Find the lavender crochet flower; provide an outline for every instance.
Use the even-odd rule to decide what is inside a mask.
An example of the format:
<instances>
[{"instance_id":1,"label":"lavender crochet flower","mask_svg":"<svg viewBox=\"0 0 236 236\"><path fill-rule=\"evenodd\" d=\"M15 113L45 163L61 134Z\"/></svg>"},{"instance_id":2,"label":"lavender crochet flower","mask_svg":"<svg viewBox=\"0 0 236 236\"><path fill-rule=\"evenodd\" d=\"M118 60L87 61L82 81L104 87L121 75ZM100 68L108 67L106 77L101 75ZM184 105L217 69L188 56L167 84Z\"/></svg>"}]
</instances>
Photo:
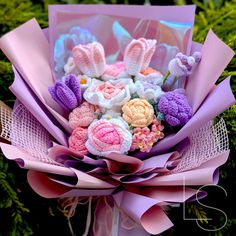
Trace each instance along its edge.
<instances>
[{"instance_id":1,"label":"lavender crochet flower","mask_svg":"<svg viewBox=\"0 0 236 236\"><path fill-rule=\"evenodd\" d=\"M158 103L158 111L164 114L165 120L169 125L174 126L182 126L188 122L192 116L192 110L188 102L183 89L176 89L176 90L169 92L165 93L160 99Z\"/></svg>"},{"instance_id":2,"label":"lavender crochet flower","mask_svg":"<svg viewBox=\"0 0 236 236\"><path fill-rule=\"evenodd\" d=\"M48 89L53 99L64 109L68 111L72 110L80 105L82 101L82 96L81 91L80 84L75 75L71 74L67 75L64 79L64 81L57 81L53 87L49 87Z\"/></svg>"},{"instance_id":3,"label":"lavender crochet flower","mask_svg":"<svg viewBox=\"0 0 236 236\"><path fill-rule=\"evenodd\" d=\"M177 77L184 76L189 76L191 73L194 65L200 62L201 58L201 53L199 52L194 52L192 56L187 56L181 53L176 54L175 58L174 58L169 62L168 69L170 73L171 74Z\"/></svg>"}]
</instances>

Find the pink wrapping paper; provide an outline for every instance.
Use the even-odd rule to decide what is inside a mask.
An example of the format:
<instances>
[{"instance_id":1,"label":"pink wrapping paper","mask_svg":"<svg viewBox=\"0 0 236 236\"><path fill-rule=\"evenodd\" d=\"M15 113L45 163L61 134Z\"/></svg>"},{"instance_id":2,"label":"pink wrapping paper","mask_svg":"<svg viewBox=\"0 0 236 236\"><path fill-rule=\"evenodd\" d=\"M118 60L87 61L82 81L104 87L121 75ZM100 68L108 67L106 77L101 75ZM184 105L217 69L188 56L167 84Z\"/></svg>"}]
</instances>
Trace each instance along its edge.
<instances>
[{"instance_id":1,"label":"pink wrapping paper","mask_svg":"<svg viewBox=\"0 0 236 236\"><path fill-rule=\"evenodd\" d=\"M69 127L61 109L51 97L48 91L48 86L52 85L54 81L52 75L49 58L49 45L47 40L41 29L35 19L33 19L19 27L13 31L3 36L0 40L0 46L2 50L20 73L28 85L39 99L58 121L67 131L71 131Z\"/></svg>"},{"instance_id":2,"label":"pink wrapping paper","mask_svg":"<svg viewBox=\"0 0 236 236\"><path fill-rule=\"evenodd\" d=\"M216 183L216 169L228 159L229 151L221 153L194 169L178 173L172 173L167 170L167 175L152 175L148 179L142 178L142 174L157 168L166 168L168 161L175 161L179 154L168 150L187 137L194 131L212 119L231 105L235 103L235 99L231 91L228 78L215 87L214 84L222 71L233 56L233 51L223 43L210 31L202 48L203 59L194 75L190 77L187 86L187 91L195 113L191 120L176 134L168 136L157 144L148 155L135 154L138 156L146 158L153 155L153 159L141 160L123 155L112 155L102 160L101 167L105 163L107 173L111 174L113 181L108 181L98 177L100 167L89 172L84 172L78 169L65 167L61 164L55 165L40 162L27 152L17 147L1 143L1 148L5 156L12 160L16 160L21 167L31 169L28 173L28 181L35 192L44 197L49 198L83 196L105 196L112 195L117 206L121 209L139 225L131 231L134 236L137 231L139 235L158 234L173 226L161 206L170 203L181 203L195 196L196 190L186 187L188 185L198 185ZM30 111L35 118L51 133L58 143L66 146L67 135L71 131L61 109L57 106L48 93L48 86L52 85L54 81L50 64L54 42L50 40L50 48L48 41L35 20L31 20L15 30L7 34L0 39L0 47L12 62L17 71L15 81L11 89L17 97ZM193 23L195 6L173 7L125 6L105 6L101 5L95 6L81 5L77 6L52 6L48 9L51 15L49 25L56 25L56 11L66 12L71 11L83 14L90 14L95 13L131 17L137 17L152 20L163 20L187 22ZM54 145L49 156L54 161L60 158L60 146ZM188 45L188 53L202 46L195 43ZM117 180L123 182L121 190L117 193ZM127 231L120 227L118 235L127 235ZM53 28L49 28L49 40L55 32ZM22 95L22 90L33 100L31 102ZM136 182L128 178L133 175L137 175ZM154 159L157 163L153 167L149 167ZM71 161L75 157L70 153L70 159L65 161ZM89 162L89 158L76 156ZM63 177L68 177L74 181L68 181ZM141 225L146 231L138 230ZM162 162L157 160L162 157ZM102 202L100 207L105 207ZM121 172L125 168L126 173ZM184 184L184 196L182 190Z\"/></svg>"}]
</instances>

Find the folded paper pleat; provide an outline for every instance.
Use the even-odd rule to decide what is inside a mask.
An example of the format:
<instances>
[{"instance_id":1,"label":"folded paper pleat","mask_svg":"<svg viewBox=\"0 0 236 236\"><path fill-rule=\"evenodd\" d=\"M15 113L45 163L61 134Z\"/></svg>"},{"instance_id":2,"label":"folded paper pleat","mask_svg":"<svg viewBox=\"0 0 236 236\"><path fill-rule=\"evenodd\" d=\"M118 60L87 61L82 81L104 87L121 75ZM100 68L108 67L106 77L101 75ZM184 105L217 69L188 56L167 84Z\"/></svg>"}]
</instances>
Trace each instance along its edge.
<instances>
[{"instance_id":1,"label":"folded paper pleat","mask_svg":"<svg viewBox=\"0 0 236 236\"><path fill-rule=\"evenodd\" d=\"M192 75L188 79L186 90L190 104L192 108L194 113L197 111L206 97L210 92L214 86L216 82L234 55L234 51L224 43L214 34L212 30L210 30L201 49L202 59L198 66Z\"/></svg>"}]
</instances>

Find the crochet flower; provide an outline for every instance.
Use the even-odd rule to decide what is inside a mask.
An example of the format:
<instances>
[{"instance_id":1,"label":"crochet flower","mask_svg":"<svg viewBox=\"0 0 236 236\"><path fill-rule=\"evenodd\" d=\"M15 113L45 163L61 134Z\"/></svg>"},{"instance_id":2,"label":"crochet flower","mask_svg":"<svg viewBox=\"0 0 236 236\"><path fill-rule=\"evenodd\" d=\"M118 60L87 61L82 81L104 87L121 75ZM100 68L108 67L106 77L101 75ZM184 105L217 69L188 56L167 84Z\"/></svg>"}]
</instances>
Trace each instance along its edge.
<instances>
[{"instance_id":1,"label":"crochet flower","mask_svg":"<svg viewBox=\"0 0 236 236\"><path fill-rule=\"evenodd\" d=\"M164 138L164 133L162 132L164 128L164 127L159 120L155 117L151 126L151 131L154 135L155 141L156 142L160 139Z\"/></svg>"},{"instance_id":2,"label":"crochet flower","mask_svg":"<svg viewBox=\"0 0 236 236\"><path fill-rule=\"evenodd\" d=\"M61 76L64 71L63 68L67 61L70 56L71 58L71 52L74 46L78 45L79 43L84 44L85 44L96 41L96 39L94 35L88 30L82 28L78 26L73 26L68 33L60 35L55 42L53 56L54 54L55 70L58 73L56 74Z\"/></svg>"},{"instance_id":3,"label":"crochet flower","mask_svg":"<svg viewBox=\"0 0 236 236\"><path fill-rule=\"evenodd\" d=\"M144 99L136 98L137 99L133 99L128 102L122 107L123 115L124 120L129 124L134 127L145 127L151 124L153 120L154 112L154 110L152 106L148 101Z\"/></svg>"},{"instance_id":4,"label":"crochet flower","mask_svg":"<svg viewBox=\"0 0 236 236\"><path fill-rule=\"evenodd\" d=\"M88 153L88 151L85 145L85 143L87 139L87 129L79 127L75 128L77 129L74 129L70 137L69 138L68 142L69 144L69 148L74 151L78 152L83 155L89 154Z\"/></svg>"},{"instance_id":5,"label":"crochet flower","mask_svg":"<svg viewBox=\"0 0 236 236\"><path fill-rule=\"evenodd\" d=\"M143 70L139 73L136 75L135 79L138 80L144 81L147 82L161 86L163 81L163 75L158 71L150 67L147 67L149 68Z\"/></svg>"},{"instance_id":6,"label":"crochet flower","mask_svg":"<svg viewBox=\"0 0 236 236\"><path fill-rule=\"evenodd\" d=\"M135 92L135 87L133 81L130 79L124 79L112 80L104 82L99 80L93 79L91 85L86 90L83 95L85 100L92 104L100 106L101 108L110 109L120 109L121 106L126 102L130 100L131 96L131 94Z\"/></svg>"},{"instance_id":7,"label":"crochet flower","mask_svg":"<svg viewBox=\"0 0 236 236\"><path fill-rule=\"evenodd\" d=\"M168 69L171 75L173 75L177 77L184 76L188 76L191 74L193 66L201 61L201 54L200 52L196 52L191 56L187 56L181 53L177 53L175 57L170 61L168 65Z\"/></svg>"},{"instance_id":8,"label":"crochet flower","mask_svg":"<svg viewBox=\"0 0 236 236\"><path fill-rule=\"evenodd\" d=\"M157 99L162 95L164 94L160 86L150 83L149 83L145 81L136 81L135 84L138 96L141 98L149 100L153 99Z\"/></svg>"},{"instance_id":9,"label":"crochet flower","mask_svg":"<svg viewBox=\"0 0 236 236\"><path fill-rule=\"evenodd\" d=\"M65 75L71 74L75 74L75 75L79 74L79 71L74 62L74 61L73 57L69 57L66 64L64 66Z\"/></svg>"},{"instance_id":10,"label":"crochet flower","mask_svg":"<svg viewBox=\"0 0 236 236\"><path fill-rule=\"evenodd\" d=\"M140 71L145 69L148 67L156 48L156 40L148 40L144 38L141 38L137 40L133 39L127 46L125 50L124 57L125 66L127 71L130 75L137 75Z\"/></svg>"},{"instance_id":11,"label":"crochet flower","mask_svg":"<svg viewBox=\"0 0 236 236\"><path fill-rule=\"evenodd\" d=\"M82 100L82 98L80 84L77 79L76 76L71 74L64 77L64 81L57 81L53 87L49 87L48 89L53 99L63 108L68 111L69 111L75 108L81 104Z\"/></svg>"},{"instance_id":12,"label":"crochet flower","mask_svg":"<svg viewBox=\"0 0 236 236\"><path fill-rule=\"evenodd\" d=\"M104 49L102 45L99 43L95 42L85 45L81 45L75 46L72 50L74 61L76 65L82 73L90 77L99 77L104 73L106 64L105 57Z\"/></svg>"},{"instance_id":13,"label":"crochet flower","mask_svg":"<svg viewBox=\"0 0 236 236\"><path fill-rule=\"evenodd\" d=\"M176 90L169 92L165 93L160 99L158 103L158 111L164 114L164 118L167 123L172 126L181 126L185 124L189 121L192 116L192 110L184 93L185 91L182 89L176 89Z\"/></svg>"},{"instance_id":14,"label":"crochet flower","mask_svg":"<svg viewBox=\"0 0 236 236\"><path fill-rule=\"evenodd\" d=\"M131 147L131 151L138 149L140 149L141 152L149 152L152 147L154 142L153 138L153 134L152 136L150 130L148 127L143 127L145 128L136 128L133 130L132 143Z\"/></svg>"},{"instance_id":15,"label":"crochet flower","mask_svg":"<svg viewBox=\"0 0 236 236\"><path fill-rule=\"evenodd\" d=\"M104 73L102 76L102 79L106 81L113 79L124 78L128 78L129 76L127 72L126 71L124 62L118 62L120 63L110 64L112 65L107 65Z\"/></svg>"},{"instance_id":16,"label":"crochet flower","mask_svg":"<svg viewBox=\"0 0 236 236\"><path fill-rule=\"evenodd\" d=\"M142 98L149 100L154 99L156 100L157 99L163 94L163 92L161 88L162 83L162 79L163 77L161 73L150 67L149 67L146 69L141 71L135 78L136 82L135 83L136 91L139 97Z\"/></svg>"},{"instance_id":17,"label":"crochet flower","mask_svg":"<svg viewBox=\"0 0 236 236\"><path fill-rule=\"evenodd\" d=\"M90 85L91 83L91 78L85 75L78 75L77 77L80 83L80 86L83 93Z\"/></svg>"},{"instance_id":18,"label":"crochet flower","mask_svg":"<svg viewBox=\"0 0 236 236\"><path fill-rule=\"evenodd\" d=\"M102 156L106 156L113 152L117 153L122 154L126 153L130 149L132 141L132 136L125 122L119 119L114 119L108 120L102 119L100 120L95 121L89 126L88 131L88 140L87 140L85 145L89 151L91 153L95 155Z\"/></svg>"},{"instance_id":19,"label":"crochet flower","mask_svg":"<svg viewBox=\"0 0 236 236\"><path fill-rule=\"evenodd\" d=\"M89 102L84 101L81 105L73 110L69 115L69 124L72 129L74 129L77 127L87 127L91 124L93 120L95 120L100 113L100 111L98 107L94 105L87 103Z\"/></svg>"},{"instance_id":20,"label":"crochet flower","mask_svg":"<svg viewBox=\"0 0 236 236\"><path fill-rule=\"evenodd\" d=\"M142 152L150 152L151 149L154 143L155 144L160 138L161 140L164 136L164 133L162 132L164 128L165 127L160 124L162 123L155 118L154 117L153 123L150 130L148 127L140 128L135 128L133 131L132 141L131 150L141 149L139 150Z\"/></svg>"}]
</instances>

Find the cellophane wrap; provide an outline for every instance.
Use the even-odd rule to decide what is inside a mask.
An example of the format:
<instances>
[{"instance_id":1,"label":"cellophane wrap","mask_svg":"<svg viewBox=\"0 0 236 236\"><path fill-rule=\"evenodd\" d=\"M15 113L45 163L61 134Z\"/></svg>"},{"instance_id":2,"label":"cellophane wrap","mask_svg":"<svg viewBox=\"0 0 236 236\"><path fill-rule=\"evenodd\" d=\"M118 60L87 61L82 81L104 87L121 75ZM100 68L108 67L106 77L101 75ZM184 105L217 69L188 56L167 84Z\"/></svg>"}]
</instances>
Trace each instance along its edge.
<instances>
[{"instance_id":1,"label":"cellophane wrap","mask_svg":"<svg viewBox=\"0 0 236 236\"><path fill-rule=\"evenodd\" d=\"M216 184L218 180L218 168L227 161L229 153L229 144L226 126L222 119L215 123L213 121L216 116L236 102L231 90L229 77L216 86L215 83L233 56L233 51L227 46L210 30L203 45L191 41L195 6L171 7L82 5L64 6L57 5L49 7L49 29L42 31L35 19L29 21L1 38L0 47L12 63L15 77L10 89L17 98L13 111L0 103L1 138L5 141L0 143L1 149L6 157L17 162L20 167L28 169L28 181L35 192L44 197L65 199L72 213L76 205L82 204L86 198L89 208L85 232L90 235L143 235L158 234L173 226L166 211L167 206L206 196L204 192L199 192L196 186L208 184ZM139 37L155 38L157 42L157 50L151 65L165 74L168 62L178 51L188 55L197 50L201 50L202 60L185 85L186 92L193 111L193 117L177 132L167 136L156 144L149 153L136 152L133 156L115 154L97 159L86 156L81 157L69 150L67 140L71 131L63 111L48 94L48 87L61 78L63 64L70 55L70 51L74 44L98 41L104 45L108 62L119 61L123 57L124 46L133 39ZM91 212L92 203L95 210Z\"/></svg>"}]
</instances>

